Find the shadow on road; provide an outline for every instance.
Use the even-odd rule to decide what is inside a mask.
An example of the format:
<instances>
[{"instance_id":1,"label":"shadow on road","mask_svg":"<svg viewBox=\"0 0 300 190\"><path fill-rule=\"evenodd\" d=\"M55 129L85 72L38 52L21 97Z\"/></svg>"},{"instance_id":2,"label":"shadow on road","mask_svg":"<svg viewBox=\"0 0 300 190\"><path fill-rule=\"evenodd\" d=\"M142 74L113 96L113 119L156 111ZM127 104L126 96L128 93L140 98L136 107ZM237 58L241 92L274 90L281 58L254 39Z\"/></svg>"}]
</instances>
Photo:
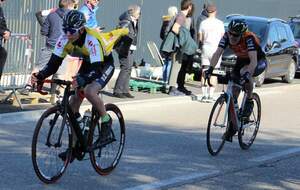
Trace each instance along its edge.
<instances>
[{"instance_id":1,"label":"shadow on road","mask_svg":"<svg viewBox=\"0 0 300 190\"><path fill-rule=\"evenodd\" d=\"M206 126L202 126L190 128L177 128L170 126L163 126L151 125L134 121L126 121L126 146L120 163L115 171L111 174L105 177L99 175L93 171L92 167L88 161L80 162L76 161L70 165L67 171L64 175L56 184L47 186L51 189L122 189L176 177L189 175L195 173L204 173L214 171L218 171L219 175L231 171L238 171L253 165L248 159L254 158L284 149L288 149L296 147L300 144L300 139L292 139L283 131L264 132L263 135L259 133L257 139L252 147L247 151L240 150L236 137L233 143L227 143L219 156L213 157L208 154L206 147ZM0 165L1 179L0 189L40 189L46 187L36 178L31 162L31 143L35 122L29 122L22 124L1 126L0 131L0 160L2 164ZM276 182L277 188L289 189L285 183ZM247 177L247 172L242 175ZM253 185L258 181L252 181Z\"/></svg>"}]
</instances>

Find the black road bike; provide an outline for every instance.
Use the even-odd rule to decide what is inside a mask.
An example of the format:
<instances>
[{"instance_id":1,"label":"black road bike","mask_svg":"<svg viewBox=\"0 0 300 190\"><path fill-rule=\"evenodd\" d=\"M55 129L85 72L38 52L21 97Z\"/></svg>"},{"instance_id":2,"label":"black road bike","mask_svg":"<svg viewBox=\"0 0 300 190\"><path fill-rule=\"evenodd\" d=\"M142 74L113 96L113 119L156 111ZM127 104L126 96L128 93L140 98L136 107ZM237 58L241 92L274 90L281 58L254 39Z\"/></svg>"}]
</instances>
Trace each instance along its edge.
<instances>
[{"instance_id":1,"label":"black road bike","mask_svg":"<svg viewBox=\"0 0 300 190\"><path fill-rule=\"evenodd\" d=\"M41 116L36 125L33 136L32 143L32 161L35 173L41 181L47 184L56 182L63 174L66 170L68 165L75 158L80 161L84 159L86 153L88 153L92 165L96 172L101 175L107 175L116 167L120 160L125 144L125 124L123 116L119 108L113 104L106 104L105 106L107 113L112 117L112 126L109 134L109 138L101 139L101 126L100 117L94 106L92 108L88 134L85 136L70 107L69 102L70 96L74 94L74 92L71 88L71 81L67 81L55 79L53 80L45 80L45 82L58 84L65 87L64 91L64 95L61 101L58 101L56 105L46 110ZM65 159L61 159L59 155L65 154Z\"/></svg>"}]
</instances>

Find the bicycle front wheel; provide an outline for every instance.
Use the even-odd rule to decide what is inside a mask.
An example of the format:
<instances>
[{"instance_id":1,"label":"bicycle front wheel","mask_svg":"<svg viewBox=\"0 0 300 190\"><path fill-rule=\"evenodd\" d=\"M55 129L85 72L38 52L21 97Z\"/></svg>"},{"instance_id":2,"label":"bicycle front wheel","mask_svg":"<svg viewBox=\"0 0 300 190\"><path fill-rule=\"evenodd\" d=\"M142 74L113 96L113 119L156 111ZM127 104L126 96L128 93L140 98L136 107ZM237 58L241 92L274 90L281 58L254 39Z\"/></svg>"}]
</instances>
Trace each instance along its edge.
<instances>
[{"instance_id":1,"label":"bicycle front wheel","mask_svg":"<svg viewBox=\"0 0 300 190\"><path fill-rule=\"evenodd\" d=\"M96 172L102 175L107 175L116 167L119 162L124 148L125 142L125 124L123 116L120 110L116 105L112 104L107 104L105 105L107 113L111 116L112 120L112 124L110 132L110 136L109 141L103 142L101 138L101 126L100 121L91 122L92 124L89 135L89 146L91 147L90 156L91 163Z\"/></svg>"},{"instance_id":2,"label":"bicycle front wheel","mask_svg":"<svg viewBox=\"0 0 300 190\"><path fill-rule=\"evenodd\" d=\"M72 141L72 136L70 124L68 117L64 117L60 111L60 109L58 106L54 106L43 113L36 126L33 137L32 142L32 161L35 173L41 181L48 184L53 183L59 179L65 171L69 163L70 159L70 154L66 157L65 161L62 160L57 156L61 153L67 150L70 150Z\"/></svg>"},{"instance_id":3,"label":"bicycle front wheel","mask_svg":"<svg viewBox=\"0 0 300 190\"><path fill-rule=\"evenodd\" d=\"M216 101L211 111L208 123L207 130L207 139L206 137L207 143L207 147L209 152L212 156L216 156L221 150L224 146L225 140L223 136L226 131L228 123L228 114L226 108L226 95L221 95Z\"/></svg>"},{"instance_id":4,"label":"bicycle front wheel","mask_svg":"<svg viewBox=\"0 0 300 190\"><path fill-rule=\"evenodd\" d=\"M253 97L254 105L253 110L249 118L245 119L241 119L241 128L239 129L238 136L239 144L242 149L246 150L250 148L250 147L253 143L255 139L259 129L261 116L261 102L259 97L258 94L254 93L253 92Z\"/></svg>"}]
</instances>

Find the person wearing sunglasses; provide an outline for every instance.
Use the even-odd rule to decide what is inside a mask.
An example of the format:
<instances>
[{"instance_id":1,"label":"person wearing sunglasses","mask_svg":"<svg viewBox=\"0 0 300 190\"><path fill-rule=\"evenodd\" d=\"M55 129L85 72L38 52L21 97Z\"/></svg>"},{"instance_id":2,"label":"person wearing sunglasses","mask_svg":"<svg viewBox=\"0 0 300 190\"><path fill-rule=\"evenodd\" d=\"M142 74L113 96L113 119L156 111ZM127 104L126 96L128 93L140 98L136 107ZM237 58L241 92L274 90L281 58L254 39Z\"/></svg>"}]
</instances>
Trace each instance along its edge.
<instances>
[{"instance_id":1,"label":"person wearing sunglasses","mask_svg":"<svg viewBox=\"0 0 300 190\"><path fill-rule=\"evenodd\" d=\"M7 27L6 20L3 13L2 5L5 1L4 0L0 0L0 81L1 79L1 78L4 66L6 61L7 55L7 51L4 49L3 44L4 43L10 38L10 31ZM1 86L0 88L0 93L5 93Z\"/></svg>"},{"instance_id":2,"label":"person wearing sunglasses","mask_svg":"<svg viewBox=\"0 0 300 190\"><path fill-rule=\"evenodd\" d=\"M218 47L213 56L211 60L209 69L205 71L206 78L210 78L211 74L213 70L217 64L219 59L224 52L224 49L228 47L233 50L237 57L236 63L232 73L237 82L243 80L245 83L245 87L247 94L247 99L245 104L245 108L242 114L245 117L249 117L252 111L254 104L252 99L253 85L253 77L257 76L265 70L266 66L266 61L265 54L262 50L258 37L252 32L248 31L248 27L245 21L241 19L232 19L228 26L228 30L223 36L219 43ZM233 94L237 99L240 91L233 87ZM234 130L230 130L231 134L226 135L226 140L230 139L235 132Z\"/></svg>"},{"instance_id":3,"label":"person wearing sunglasses","mask_svg":"<svg viewBox=\"0 0 300 190\"><path fill-rule=\"evenodd\" d=\"M95 30L85 27L86 22L84 14L76 10L70 10L65 16L63 20L63 33L59 38L55 46L55 48L47 65L43 69L36 73L33 73L31 77L33 84L37 84L37 89L40 90L43 86L43 80L57 72L62 63L64 58L76 51L78 55L80 54L83 61L76 77L74 77L73 88L78 89L76 94L70 99L70 105L74 113L76 118L80 118L79 109L84 97L82 97L80 91L84 91L84 95L91 104L96 108L99 113L104 130L102 134L104 141L109 133L112 121L111 117L106 112L104 104L98 93L108 83L114 72L114 61L112 55L112 48L123 35L128 35L128 29L119 29L106 33L99 33ZM103 36L107 36L104 43ZM63 155L60 158L65 159Z\"/></svg>"}]
</instances>

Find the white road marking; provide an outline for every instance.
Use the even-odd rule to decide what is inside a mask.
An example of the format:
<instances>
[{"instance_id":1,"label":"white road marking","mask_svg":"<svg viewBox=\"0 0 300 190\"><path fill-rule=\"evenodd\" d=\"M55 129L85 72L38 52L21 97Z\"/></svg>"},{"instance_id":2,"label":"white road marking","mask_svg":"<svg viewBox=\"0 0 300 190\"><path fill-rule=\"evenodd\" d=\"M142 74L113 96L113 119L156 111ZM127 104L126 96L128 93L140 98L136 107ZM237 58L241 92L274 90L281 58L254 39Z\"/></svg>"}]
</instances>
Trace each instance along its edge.
<instances>
[{"instance_id":1,"label":"white road marking","mask_svg":"<svg viewBox=\"0 0 300 190\"><path fill-rule=\"evenodd\" d=\"M218 171L213 171L209 172L193 173L188 175L175 177L168 179L163 180L151 183L124 189L127 190L151 190L163 188L169 186L176 184L178 184L194 180L194 179L205 178L216 175L216 174L221 173Z\"/></svg>"},{"instance_id":2,"label":"white road marking","mask_svg":"<svg viewBox=\"0 0 300 190\"><path fill-rule=\"evenodd\" d=\"M281 157L300 152L300 148L292 148L290 149L289 149L279 152L272 153L267 155L262 156L251 159L249 159L249 161L256 162L262 162L270 160Z\"/></svg>"}]
</instances>

